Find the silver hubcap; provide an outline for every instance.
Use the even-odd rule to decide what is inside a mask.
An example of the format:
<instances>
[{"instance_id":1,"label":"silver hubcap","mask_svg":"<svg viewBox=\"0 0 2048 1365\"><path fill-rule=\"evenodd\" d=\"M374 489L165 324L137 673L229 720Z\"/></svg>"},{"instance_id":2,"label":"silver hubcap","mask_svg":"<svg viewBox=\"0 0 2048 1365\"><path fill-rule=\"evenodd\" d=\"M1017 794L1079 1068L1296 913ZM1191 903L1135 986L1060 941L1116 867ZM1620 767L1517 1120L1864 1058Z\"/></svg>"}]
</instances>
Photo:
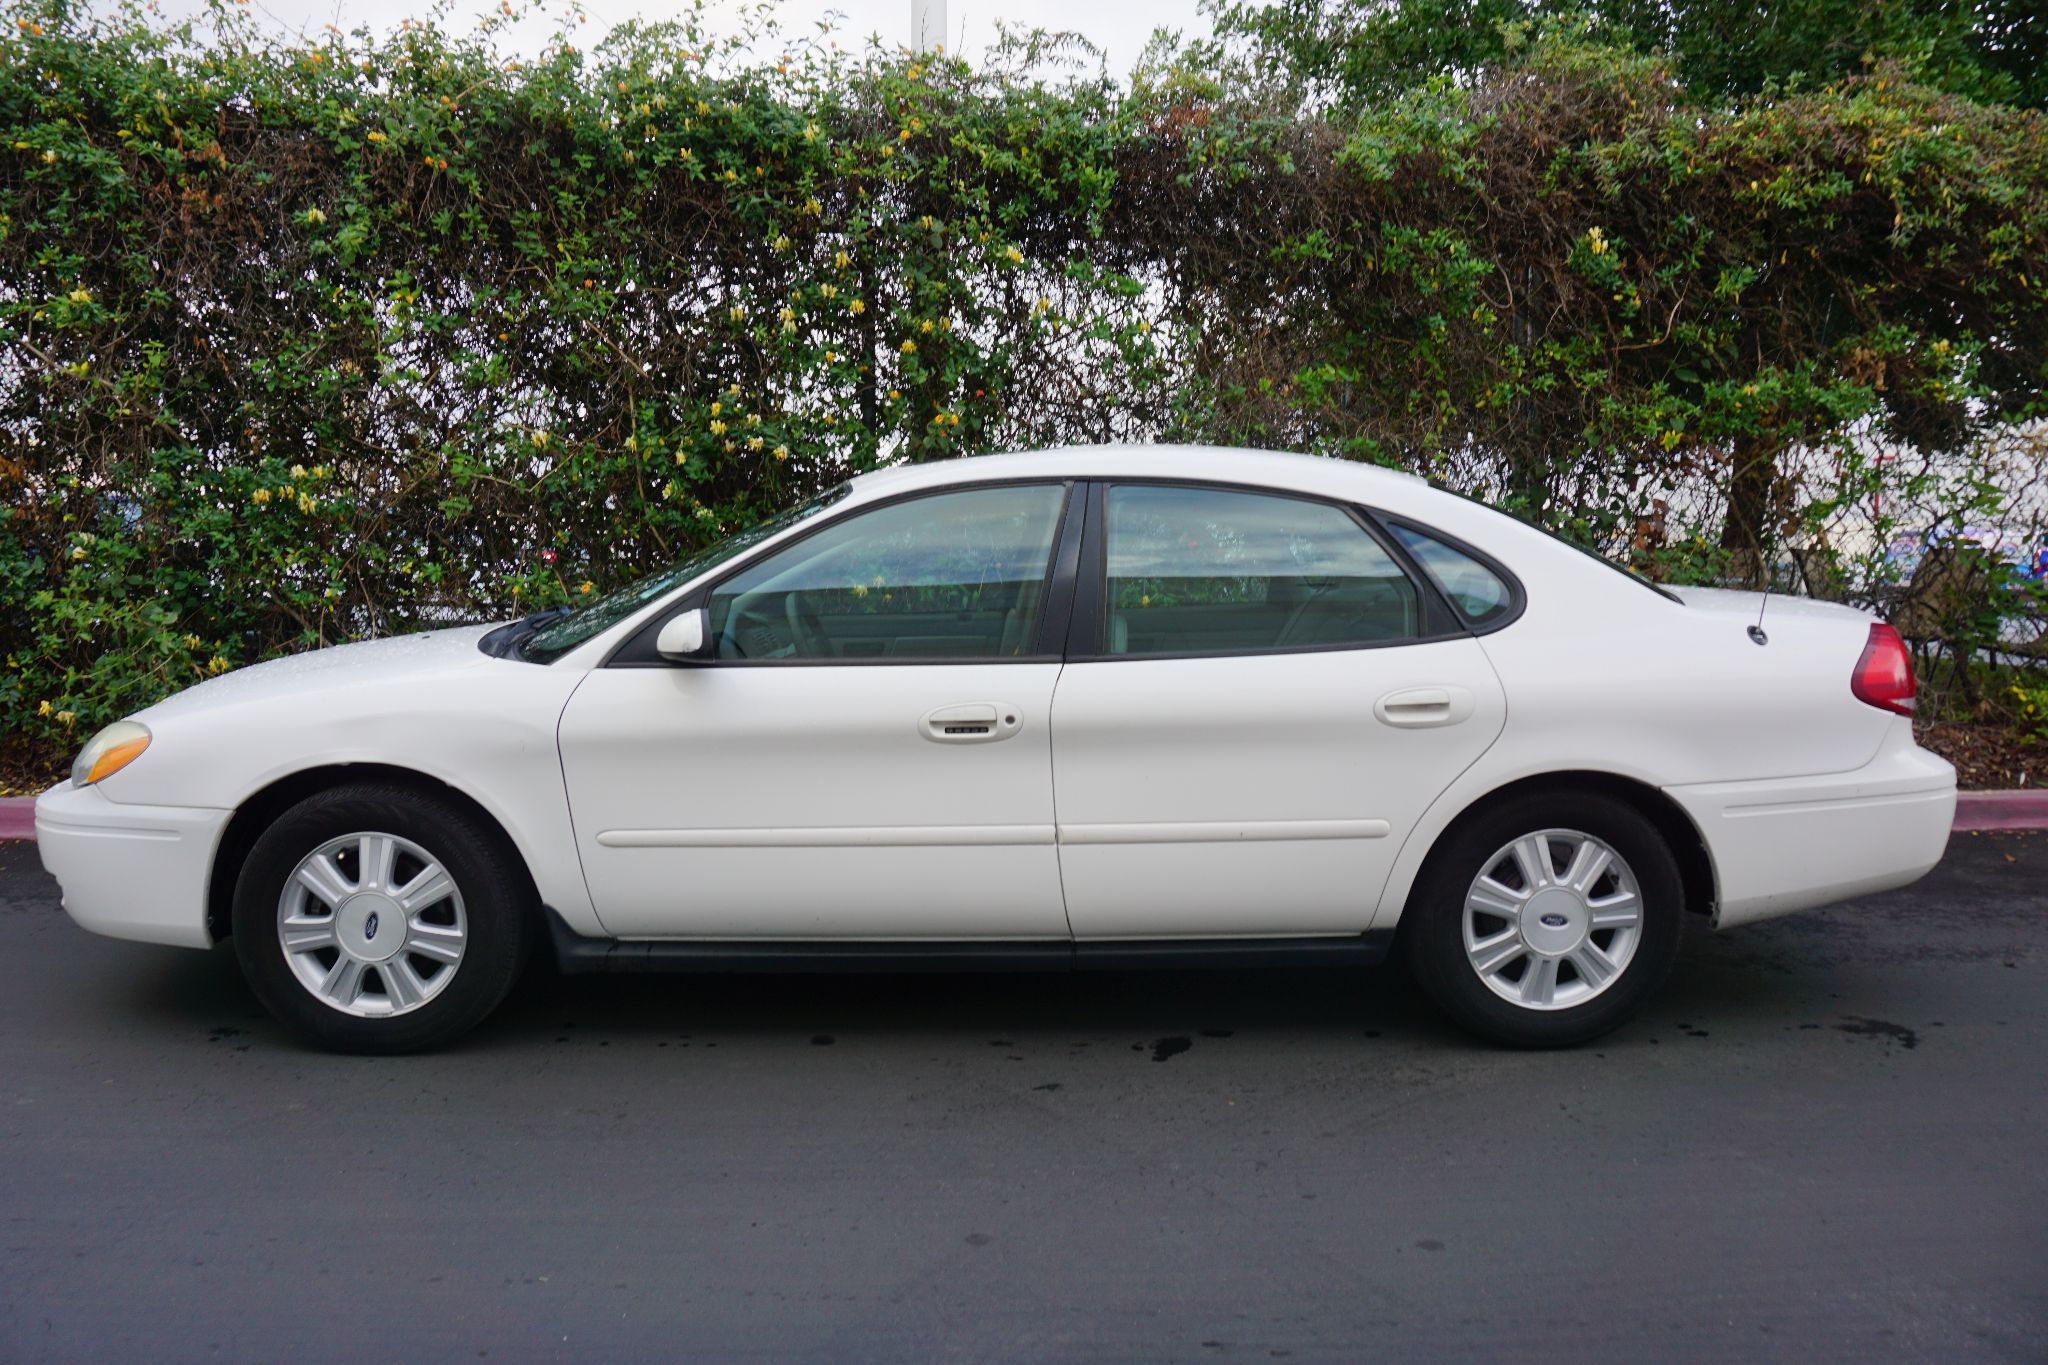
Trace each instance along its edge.
<instances>
[{"instance_id":1,"label":"silver hubcap","mask_svg":"<svg viewBox=\"0 0 2048 1365\"><path fill-rule=\"evenodd\" d=\"M1566 1009L1585 1003L1608 989L1629 965L1640 940L1642 908L1640 889L1626 862L1609 844L1580 831L1554 829L1528 834L1499 849L1483 866L1468 892L1462 917L1465 950L1472 969L1493 993L1518 1006L1536 1010Z\"/></svg>"},{"instance_id":2,"label":"silver hubcap","mask_svg":"<svg viewBox=\"0 0 2048 1365\"><path fill-rule=\"evenodd\" d=\"M278 903L278 932L287 962L302 985L326 1005L356 1017L384 1017L408 1013L436 997L453 979L466 949L467 923L461 894L440 862L417 843L391 834L361 831L327 841L300 861L287 881Z\"/></svg>"}]
</instances>

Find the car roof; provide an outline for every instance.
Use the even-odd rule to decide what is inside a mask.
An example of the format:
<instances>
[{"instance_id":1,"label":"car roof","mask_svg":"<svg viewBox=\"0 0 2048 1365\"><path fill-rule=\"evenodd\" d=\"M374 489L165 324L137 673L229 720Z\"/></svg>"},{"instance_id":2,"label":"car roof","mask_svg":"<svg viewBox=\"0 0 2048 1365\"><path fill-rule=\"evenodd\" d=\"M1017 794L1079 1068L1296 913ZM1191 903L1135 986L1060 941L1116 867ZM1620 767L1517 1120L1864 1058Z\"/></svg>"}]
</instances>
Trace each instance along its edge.
<instances>
[{"instance_id":1,"label":"car roof","mask_svg":"<svg viewBox=\"0 0 2048 1365\"><path fill-rule=\"evenodd\" d=\"M853 481L854 494L860 501L960 483L1027 478L1164 478L1200 482L1236 483L1352 499L1369 499L1378 494L1408 494L1428 487L1419 478L1404 472L1327 457L1252 449L1184 444L1104 444L1011 454L996 454L893 467L866 474Z\"/></svg>"}]
</instances>

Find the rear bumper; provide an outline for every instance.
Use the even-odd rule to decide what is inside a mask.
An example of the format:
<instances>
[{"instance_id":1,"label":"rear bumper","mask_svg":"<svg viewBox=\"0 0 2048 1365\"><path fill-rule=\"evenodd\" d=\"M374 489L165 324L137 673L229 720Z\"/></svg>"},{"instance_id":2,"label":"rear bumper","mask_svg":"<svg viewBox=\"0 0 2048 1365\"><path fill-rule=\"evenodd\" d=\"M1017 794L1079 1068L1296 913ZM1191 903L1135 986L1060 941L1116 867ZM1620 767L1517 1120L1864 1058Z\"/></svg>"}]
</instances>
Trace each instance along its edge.
<instances>
[{"instance_id":1,"label":"rear bumper","mask_svg":"<svg viewBox=\"0 0 2048 1365\"><path fill-rule=\"evenodd\" d=\"M1701 784L1664 789L1690 816L1706 842L1716 875L1715 926L1725 928L1905 885L1919 879L1942 859L1952 827L1957 798L1954 769L1944 760L1911 744L1909 723L1901 721L1902 735L1889 739L1869 766L1846 773L1753 782Z\"/></svg>"},{"instance_id":2,"label":"rear bumper","mask_svg":"<svg viewBox=\"0 0 2048 1365\"><path fill-rule=\"evenodd\" d=\"M226 810L120 804L110 800L96 787L77 788L67 781L40 794L35 807L36 838L43 866L60 884L64 909L79 926L107 936L202 949L213 942L207 927L207 894L210 869L220 836L232 813Z\"/></svg>"}]
</instances>

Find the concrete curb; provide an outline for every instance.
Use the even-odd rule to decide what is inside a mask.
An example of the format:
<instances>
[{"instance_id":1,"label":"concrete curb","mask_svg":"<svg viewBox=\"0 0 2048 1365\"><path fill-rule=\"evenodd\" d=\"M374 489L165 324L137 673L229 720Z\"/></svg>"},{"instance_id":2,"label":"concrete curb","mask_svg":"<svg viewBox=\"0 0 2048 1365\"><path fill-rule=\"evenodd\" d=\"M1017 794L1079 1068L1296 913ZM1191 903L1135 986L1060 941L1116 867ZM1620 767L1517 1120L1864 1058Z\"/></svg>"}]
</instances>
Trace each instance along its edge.
<instances>
[{"instance_id":1,"label":"concrete curb","mask_svg":"<svg viewBox=\"0 0 2048 1365\"><path fill-rule=\"evenodd\" d=\"M1953 828L1959 832L2013 830L2048 830L2048 789L1960 792ZM33 797L0 797L0 840L34 840Z\"/></svg>"}]
</instances>

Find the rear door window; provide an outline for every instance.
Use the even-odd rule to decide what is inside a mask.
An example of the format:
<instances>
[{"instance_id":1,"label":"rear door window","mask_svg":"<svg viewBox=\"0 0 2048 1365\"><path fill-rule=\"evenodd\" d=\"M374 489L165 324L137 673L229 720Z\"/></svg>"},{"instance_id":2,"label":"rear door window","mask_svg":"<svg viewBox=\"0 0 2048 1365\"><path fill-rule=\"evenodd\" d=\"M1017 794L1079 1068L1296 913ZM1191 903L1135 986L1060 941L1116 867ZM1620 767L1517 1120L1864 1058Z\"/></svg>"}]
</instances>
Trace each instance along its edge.
<instances>
[{"instance_id":1,"label":"rear door window","mask_svg":"<svg viewBox=\"0 0 2048 1365\"><path fill-rule=\"evenodd\" d=\"M1110 656L1300 650L1409 640L1419 635L1418 591L1389 553L1354 517L1338 506L1299 498L1197 487L1120 485L1107 490L1107 594L1102 652Z\"/></svg>"}]
</instances>

